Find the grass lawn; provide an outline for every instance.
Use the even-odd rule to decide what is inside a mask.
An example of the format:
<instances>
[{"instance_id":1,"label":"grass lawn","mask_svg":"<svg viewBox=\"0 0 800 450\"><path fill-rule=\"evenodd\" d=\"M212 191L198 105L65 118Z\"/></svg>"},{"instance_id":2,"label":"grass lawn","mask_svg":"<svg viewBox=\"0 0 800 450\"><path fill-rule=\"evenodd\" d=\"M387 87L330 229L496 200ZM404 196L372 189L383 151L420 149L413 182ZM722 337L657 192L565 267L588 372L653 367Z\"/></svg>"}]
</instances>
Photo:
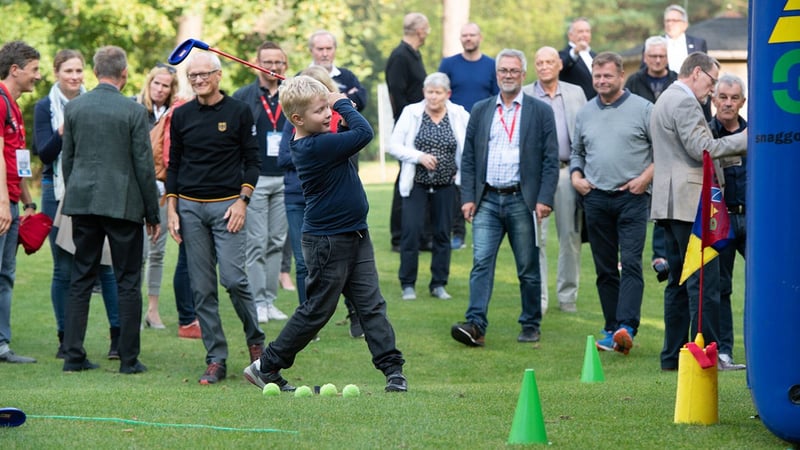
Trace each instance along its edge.
<instances>
[{"instance_id":1,"label":"grass lawn","mask_svg":"<svg viewBox=\"0 0 800 450\"><path fill-rule=\"evenodd\" d=\"M18 407L28 414L28 422L17 428L0 429L0 448L301 448L305 449L450 448L505 448L525 369L534 368L547 435L553 447L582 449L651 448L785 448L789 446L772 435L756 418L744 371L719 373L719 424L706 427L673 424L677 373L661 373L658 358L662 343L663 286L646 264L642 325L629 357L614 353L599 354L606 382L586 385L580 381L587 335L597 334L603 323L594 283L594 269L588 244L583 247L582 281L577 314L566 314L552 307L543 320L540 344L517 344L519 293L511 252L505 242L499 260L485 348L468 348L452 340L449 326L462 319L468 300L468 279L471 266L471 248L453 251L449 292L455 297L448 302L426 296L430 254L421 254L417 301L401 301L397 274L399 255L390 251L388 232L391 184L368 185L371 210L369 219L383 291L400 348L404 353L410 391L406 394L384 394L384 378L372 365L364 340L350 338L346 327L333 324L345 316L343 305L316 342L299 354L295 366L283 373L295 385L357 384L363 394L357 398L295 398L290 394L266 398L240 375L249 360L241 326L222 288L221 311L230 348L227 379L215 386L200 386L196 379L205 371L203 342L176 338L177 321L171 282L177 247L170 239L160 309L167 330L143 330L141 358L150 370L142 375L120 375L117 363L103 359L108 349L108 325L100 297L94 296L86 342L89 358L102 366L99 370L72 374L61 372L62 361L53 358L58 342L49 294L52 263L47 246L33 256L19 254L12 312L13 350L40 360L36 365L0 364L0 406ZM736 338L735 358L742 362L743 265L740 259L737 269L734 303ZM551 226L549 241L550 298L555 303L556 248L555 226ZM287 313L297 302L294 292L281 291L277 305ZM271 322L264 327L268 340L274 339L284 322Z\"/></svg>"}]
</instances>

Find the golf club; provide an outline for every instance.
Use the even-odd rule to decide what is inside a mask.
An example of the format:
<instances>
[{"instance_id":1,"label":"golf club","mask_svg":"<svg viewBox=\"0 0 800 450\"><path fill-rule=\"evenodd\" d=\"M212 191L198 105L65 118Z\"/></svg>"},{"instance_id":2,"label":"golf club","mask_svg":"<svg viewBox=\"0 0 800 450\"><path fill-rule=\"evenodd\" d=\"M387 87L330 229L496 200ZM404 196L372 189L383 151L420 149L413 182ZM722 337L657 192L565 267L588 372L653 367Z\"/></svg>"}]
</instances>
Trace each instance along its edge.
<instances>
[{"instance_id":1,"label":"golf club","mask_svg":"<svg viewBox=\"0 0 800 450\"><path fill-rule=\"evenodd\" d=\"M193 48L209 51L213 52L230 59L279 79L284 80L285 76L279 74L246 61L218 49L211 47L206 43L202 41L190 38L185 41L176 47L169 56L168 61L171 65L176 65L182 62L189 54Z\"/></svg>"}]
</instances>

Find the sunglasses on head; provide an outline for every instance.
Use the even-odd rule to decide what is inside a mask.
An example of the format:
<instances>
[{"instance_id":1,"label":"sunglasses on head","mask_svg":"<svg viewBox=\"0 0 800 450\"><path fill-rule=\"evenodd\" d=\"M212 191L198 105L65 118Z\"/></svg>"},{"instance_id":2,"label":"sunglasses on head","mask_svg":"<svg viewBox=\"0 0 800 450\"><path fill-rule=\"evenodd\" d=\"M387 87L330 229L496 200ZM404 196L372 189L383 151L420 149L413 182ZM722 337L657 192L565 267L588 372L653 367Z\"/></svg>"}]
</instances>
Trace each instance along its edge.
<instances>
[{"instance_id":1,"label":"sunglasses on head","mask_svg":"<svg viewBox=\"0 0 800 450\"><path fill-rule=\"evenodd\" d=\"M170 65L161 62L157 62L155 67L161 68L165 68L169 73L174 74L177 72L176 68Z\"/></svg>"}]
</instances>

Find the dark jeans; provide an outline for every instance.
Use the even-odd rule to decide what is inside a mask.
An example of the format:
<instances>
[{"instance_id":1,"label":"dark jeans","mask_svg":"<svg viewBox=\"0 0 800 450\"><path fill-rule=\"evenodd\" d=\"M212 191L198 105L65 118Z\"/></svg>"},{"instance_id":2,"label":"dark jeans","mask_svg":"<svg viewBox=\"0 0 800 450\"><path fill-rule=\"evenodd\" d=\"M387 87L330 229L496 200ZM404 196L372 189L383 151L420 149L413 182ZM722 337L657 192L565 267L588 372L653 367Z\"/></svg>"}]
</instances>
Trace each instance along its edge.
<instances>
[{"instance_id":1,"label":"dark jeans","mask_svg":"<svg viewBox=\"0 0 800 450\"><path fill-rule=\"evenodd\" d=\"M683 263L693 223L675 220L661 220L660 224L665 228L665 242L667 246L667 259L670 266L670 273L664 293L664 320L665 330L664 345L660 356L662 369L674 369L678 367L679 350L690 340L694 340L698 329L698 320L702 319L702 331L705 343L719 342L719 312L720 298L719 285L720 279L719 258L714 258L704 266L704 278L702 308L702 317L698 317L698 304L700 281L698 271L689 277L683 285L678 285L683 269Z\"/></svg>"},{"instance_id":2,"label":"dark jeans","mask_svg":"<svg viewBox=\"0 0 800 450\"><path fill-rule=\"evenodd\" d=\"M461 208L462 205L461 200L461 190L460 186L455 186L455 198L453 208L453 218L452 233L453 237L458 237L463 240L465 238L466 232L465 220Z\"/></svg>"},{"instance_id":3,"label":"dark jeans","mask_svg":"<svg viewBox=\"0 0 800 450\"><path fill-rule=\"evenodd\" d=\"M391 208L390 221L391 247L400 247L402 238L402 198L399 192L399 179L400 177L399 172L394 185L394 190ZM423 250L430 250L430 244L432 240L432 229L430 219L426 219L424 228L420 240L420 245ZM402 166L402 161L398 163Z\"/></svg>"},{"instance_id":4,"label":"dark jeans","mask_svg":"<svg viewBox=\"0 0 800 450\"><path fill-rule=\"evenodd\" d=\"M633 328L635 335L640 322L644 284L642 272L642 258L646 237L650 198L649 194L636 195L626 191L608 192L594 189L584 196L583 201L589 240L591 246L597 277L596 284L605 320L605 330L614 331L623 325ZM619 262L622 267L621 274L618 266Z\"/></svg>"},{"instance_id":5,"label":"dark jeans","mask_svg":"<svg viewBox=\"0 0 800 450\"><path fill-rule=\"evenodd\" d=\"M665 232L662 226L657 223L653 225L652 242L652 256L651 261L658 258L662 258L666 259L667 253L666 249L665 236Z\"/></svg>"},{"instance_id":6,"label":"dark jeans","mask_svg":"<svg viewBox=\"0 0 800 450\"><path fill-rule=\"evenodd\" d=\"M306 287L307 301L301 305L289 319L276 339L267 346L261 357L261 371L267 372L291 367L298 352L305 348L331 318L337 307L339 297L342 293L354 304L363 327L366 342L371 353L374 366L386 375L402 369L404 362L401 352L395 347L395 334L386 314L386 303L380 291L372 244L367 230L329 236L302 235L302 245L308 274Z\"/></svg>"},{"instance_id":7,"label":"dark jeans","mask_svg":"<svg viewBox=\"0 0 800 450\"><path fill-rule=\"evenodd\" d=\"M53 262L53 271L51 285L51 300L56 321L58 332L64 333L65 311L69 293L73 255L56 245L56 237L60 228L53 226L50 231L48 238ZM111 266L100 265L99 274L103 300L110 328L119 328L118 300L115 274ZM52 180L42 179L42 212L52 219L55 219L59 203L55 200L54 188Z\"/></svg>"},{"instance_id":8,"label":"dark jeans","mask_svg":"<svg viewBox=\"0 0 800 450\"><path fill-rule=\"evenodd\" d=\"M399 279L402 287L413 287L417 281L420 238L428 216L433 229L433 242L431 264L430 269L431 273L430 290L448 284L451 251L450 238L450 232L452 225L452 206L454 202L456 188L454 184L431 189L416 183L408 197L403 198L402 221L401 258L399 272Z\"/></svg>"},{"instance_id":9,"label":"dark jeans","mask_svg":"<svg viewBox=\"0 0 800 450\"><path fill-rule=\"evenodd\" d=\"M732 355L734 339L732 309L731 305L732 283L732 275L737 251L744 257L746 244L746 216L742 214L729 214L730 224L734 232L735 237L719 252L720 278L720 296L719 351L724 354Z\"/></svg>"},{"instance_id":10,"label":"dark jeans","mask_svg":"<svg viewBox=\"0 0 800 450\"><path fill-rule=\"evenodd\" d=\"M193 295L191 288L185 247L183 243L180 243L178 257L173 278L173 287L177 312L178 312L178 320L180 325L188 325L194 321L196 317Z\"/></svg>"},{"instance_id":11,"label":"dark jeans","mask_svg":"<svg viewBox=\"0 0 800 450\"><path fill-rule=\"evenodd\" d=\"M73 261L69 299L66 306L64 347L66 356L64 365L79 365L87 358L83 344L85 337L91 294L98 272L104 241L107 236L110 245L118 292L120 329L119 350L121 367L132 366L137 362L140 350L140 329L142 310L141 274L142 269L144 229L141 223L95 215L73 215L72 219L73 231L73 239L76 249Z\"/></svg>"}]
</instances>

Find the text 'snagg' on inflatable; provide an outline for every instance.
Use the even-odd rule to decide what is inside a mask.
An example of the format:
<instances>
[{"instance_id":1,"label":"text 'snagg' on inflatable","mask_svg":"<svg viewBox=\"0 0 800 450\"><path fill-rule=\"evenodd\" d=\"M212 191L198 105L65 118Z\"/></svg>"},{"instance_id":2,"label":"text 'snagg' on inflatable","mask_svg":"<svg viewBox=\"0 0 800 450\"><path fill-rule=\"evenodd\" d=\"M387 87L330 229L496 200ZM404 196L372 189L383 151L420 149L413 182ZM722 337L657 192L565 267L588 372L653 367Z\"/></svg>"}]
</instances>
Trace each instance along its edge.
<instances>
[{"instance_id":1,"label":"text 'snagg' on inflatable","mask_svg":"<svg viewBox=\"0 0 800 450\"><path fill-rule=\"evenodd\" d=\"M748 379L754 403L765 426L778 437L793 443L800 443L800 206L797 183L800 166L800 0L752 0L750 4L749 74L748 119L749 125L747 215L747 272L745 316L745 340Z\"/></svg>"}]
</instances>

